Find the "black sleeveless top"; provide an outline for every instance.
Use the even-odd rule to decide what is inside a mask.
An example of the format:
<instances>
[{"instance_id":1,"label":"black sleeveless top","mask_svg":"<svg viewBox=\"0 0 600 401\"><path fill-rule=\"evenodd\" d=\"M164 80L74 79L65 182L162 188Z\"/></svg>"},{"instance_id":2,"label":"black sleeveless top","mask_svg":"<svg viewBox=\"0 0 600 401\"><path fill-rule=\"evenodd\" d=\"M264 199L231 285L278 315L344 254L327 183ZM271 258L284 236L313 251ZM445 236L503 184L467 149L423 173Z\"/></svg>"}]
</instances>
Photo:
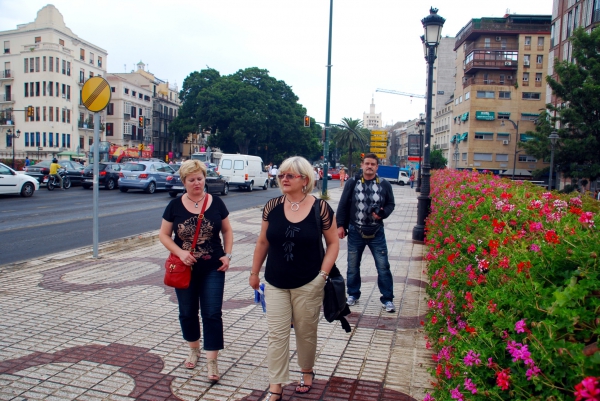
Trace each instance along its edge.
<instances>
[{"instance_id":1,"label":"black sleeveless top","mask_svg":"<svg viewBox=\"0 0 600 401\"><path fill-rule=\"evenodd\" d=\"M283 289L292 289L301 287L315 279L321 269L322 261L318 247L322 245L322 233L318 231L316 216L313 208L304 219L297 223L290 223L284 214L285 196L281 196L267 201L263 213L263 220L270 222L266 234L269 245L265 273L265 280L275 287ZM322 230L330 229L335 213L326 201L315 199L315 203L320 202L320 215L322 223Z\"/></svg>"}]
</instances>

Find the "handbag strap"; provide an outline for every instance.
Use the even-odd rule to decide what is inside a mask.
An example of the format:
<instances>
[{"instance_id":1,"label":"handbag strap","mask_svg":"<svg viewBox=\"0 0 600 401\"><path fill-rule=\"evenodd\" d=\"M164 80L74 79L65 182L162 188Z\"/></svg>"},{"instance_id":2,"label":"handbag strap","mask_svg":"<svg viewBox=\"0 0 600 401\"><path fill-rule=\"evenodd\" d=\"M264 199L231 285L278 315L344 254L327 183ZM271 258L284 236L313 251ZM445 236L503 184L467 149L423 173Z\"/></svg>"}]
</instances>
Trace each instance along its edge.
<instances>
[{"instance_id":1,"label":"handbag strap","mask_svg":"<svg viewBox=\"0 0 600 401\"><path fill-rule=\"evenodd\" d=\"M315 197L315 202L313 206L315 213L315 214L317 225L318 230L320 234L319 237L320 239L319 250L321 262L323 260L324 256L324 251L322 243L322 222L320 214L320 200Z\"/></svg>"},{"instance_id":2,"label":"handbag strap","mask_svg":"<svg viewBox=\"0 0 600 401\"><path fill-rule=\"evenodd\" d=\"M203 220L209 195L207 194L206 193L204 202L200 213L198 216L198 222L193 241L191 248L191 253L195 249L200 230Z\"/></svg>"}]
</instances>

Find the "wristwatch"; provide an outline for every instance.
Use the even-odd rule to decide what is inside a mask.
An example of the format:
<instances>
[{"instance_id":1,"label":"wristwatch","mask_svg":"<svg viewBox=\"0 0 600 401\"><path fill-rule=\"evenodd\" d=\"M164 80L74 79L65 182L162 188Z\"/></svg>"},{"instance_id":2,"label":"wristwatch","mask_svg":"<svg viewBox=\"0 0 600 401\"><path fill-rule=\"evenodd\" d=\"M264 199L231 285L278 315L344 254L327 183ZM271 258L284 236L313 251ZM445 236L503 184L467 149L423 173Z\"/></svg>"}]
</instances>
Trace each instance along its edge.
<instances>
[{"instance_id":1,"label":"wristwatch","mask_svg":"<svg viewBox=\"0 0 600 401\"><path fill-rule=\"evenodd\" d=\"M226 253L225 256L227 256L229 259L230 261L232 258L232 254Z\"/></svg>"}]
</instances>

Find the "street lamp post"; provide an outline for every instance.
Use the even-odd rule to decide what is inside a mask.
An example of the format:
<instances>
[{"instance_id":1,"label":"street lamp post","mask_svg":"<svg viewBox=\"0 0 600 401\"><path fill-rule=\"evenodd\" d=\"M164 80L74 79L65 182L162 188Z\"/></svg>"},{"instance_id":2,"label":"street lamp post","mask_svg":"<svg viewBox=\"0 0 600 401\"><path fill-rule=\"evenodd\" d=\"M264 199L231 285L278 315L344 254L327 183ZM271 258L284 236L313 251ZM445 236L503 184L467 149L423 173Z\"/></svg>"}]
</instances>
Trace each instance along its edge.
<instances>
[{"instance_id":1,"label":"street lamp post","mask_svg":"<svg viewBox=\"0 0 600 401\"><path fill-rule=\"evenodd\" d=\"M427 97L426 115L425 138L421 192L418 198L417 223L413 229L412 239L421 242L425 240L425 221L429 214L431 202L430 196L430 147L431 135L433 84L433 70L436 57L436 51L441 39L441 32L445 19L437 14L438 9L430 8L430 14L421 21L425 32L422 38L424 49L426 51L425 56L428 66Z\"/></svg>"},{"instance_id":2,"label":"street lamp post","mask_svg":"<svg viewBox=\"0 0 600 401\"><path fill-rule=\"evenodd\" d=\"M516 165L517 155L520 151L519 149L518 151L519 133L519 121L516 122L516 123L512 120L508 119L505 119L501 120L501 126L505 125L504 120L511 122L516 131L515 138L515 146L513 162L513 168L512 173L511 180L515 180Z\"/></svg>"},{"instance_id":3,"label":"street lamp post","mask_svg":"<svg viewBox=\"0 0 600 401\"><path fill-rule=\"evenodd\" d=\"M332 39L332 22L333 4L333 0L330 0L329 32L328 51L327 74L326 106L325 127L325 135L323 147L323 175L322 196L325 197L327 192L327 188L328 180L327 182L328 172L329 143L330 123L330 103L331 81L331 61Z\"/></svg>"},{"instance_id":4,"label":"street lamp post","mask_svg":"<svg viewBox=\"0 0 600 401\"><path fill-rule=\"evenodd\" d=\"M548 138L550 139L551 145L551 157L550 161L549 178L549 183L548 187L551 191L553 187L553 170L554 156L555 146L559 138L559 135L558 135L556 130L553 130L551 134Z\"/></svg>"},{"instance_id":5,"label":"street lamp post","mask_svg":"<svg viewBox=\"0 0 600 401\"><path fill-rule=\"evenodd\" d=\"M421 116L420 120L417 123L420 136L420 157L418 175L417 182L417 186L415 190L415 191L419 193L421 192L422 176L423 153L423 131L425 127L425 122Z\"/></svg>"},{"instance_id":6,"label":"street lamp post","mask_svg":"<svg viewBox=\"0 0 600 401\"><path fill-rule=\"evenodd\" d=\"M21 132L18 129L17 131L13 133L9 128L7 131L7 135L11 138L12 150L12 168L15 169L15 138L19 138Z\"/></svg>"}]
</instances>

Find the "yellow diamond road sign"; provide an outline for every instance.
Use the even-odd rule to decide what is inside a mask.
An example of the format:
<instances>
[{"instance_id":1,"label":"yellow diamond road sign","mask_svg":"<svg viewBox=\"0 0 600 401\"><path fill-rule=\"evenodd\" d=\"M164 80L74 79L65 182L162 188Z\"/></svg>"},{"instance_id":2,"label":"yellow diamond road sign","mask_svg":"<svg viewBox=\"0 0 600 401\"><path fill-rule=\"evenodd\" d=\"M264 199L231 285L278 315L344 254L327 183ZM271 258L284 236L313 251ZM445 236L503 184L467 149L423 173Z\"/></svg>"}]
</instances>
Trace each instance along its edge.
<instances>
[{"instance_id":1,"label":"yellow diamond road sign","mask_svg":"<svg viewBox=\"0 0 600 401\"><path fill-rule=\"evenodd\" d=\"M88 111L96 112L102 111L109 104L111 97L111 88L107 81L101 77L92 77L86 81L82 89L81 98L83 104Z\"/></svg>"}]
</instances>

